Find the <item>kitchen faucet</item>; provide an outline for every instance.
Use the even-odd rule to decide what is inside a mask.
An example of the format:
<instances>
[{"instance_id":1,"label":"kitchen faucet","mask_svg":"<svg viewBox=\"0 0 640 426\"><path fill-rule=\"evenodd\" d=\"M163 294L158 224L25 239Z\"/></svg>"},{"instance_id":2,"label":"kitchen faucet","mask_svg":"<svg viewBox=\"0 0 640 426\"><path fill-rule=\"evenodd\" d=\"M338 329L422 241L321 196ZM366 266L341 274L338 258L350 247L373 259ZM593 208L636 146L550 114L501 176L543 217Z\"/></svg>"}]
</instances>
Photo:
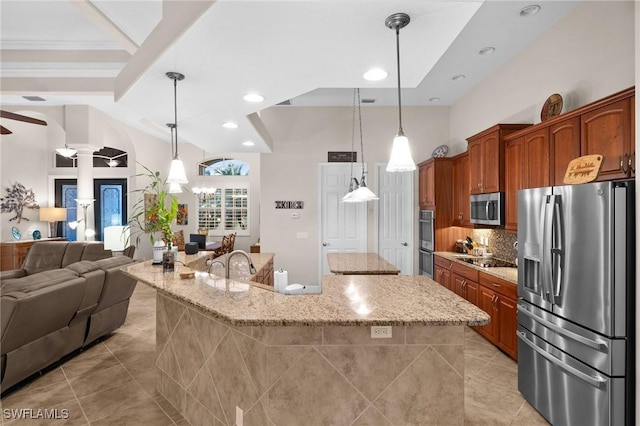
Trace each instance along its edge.
<instances>
[{"instance_id":1,"label":"kitchen faucet","mask_svg":"<svg viewBox=\"0 0 640 426\"><path fill-rule=\"evenodd\" d=\"M210 274L210 270L213 264L218 263L222 265L225 270L225 278L229 279L230 274L230 270L229 266L231 258L236 255L241 255L245 257L248 261L249 269L250 274L256 274L256 270L248 253L242 250L235 250L225 255L225 260L212 259L205 261L208 267L208 271Z\"/></svg>"}]
</instances>

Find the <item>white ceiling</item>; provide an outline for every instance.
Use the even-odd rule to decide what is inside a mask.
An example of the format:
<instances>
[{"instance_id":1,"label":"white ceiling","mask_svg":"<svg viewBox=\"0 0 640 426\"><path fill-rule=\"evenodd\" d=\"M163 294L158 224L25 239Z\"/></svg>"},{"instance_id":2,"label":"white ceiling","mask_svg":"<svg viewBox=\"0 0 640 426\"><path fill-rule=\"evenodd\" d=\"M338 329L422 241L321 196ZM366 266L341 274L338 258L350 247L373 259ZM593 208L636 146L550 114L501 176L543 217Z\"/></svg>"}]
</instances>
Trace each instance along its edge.
<instances>
[{"instance_id":1,"label":"white ceiling","mask_svg":"<svg viewBox=\"0 0 640 426\"><path fill-rule=\"evenodd\" d=\"M412 22L400 32L400 49L403 105L451 105L572 10L579 2L549 1L521 1L311 0L285 0L164 2L160 0L127 1L53 0L46 1L4 0L0 2L1 104L28 110L29 106L88 104L124 122L169 141L165 123L173 122L173 82L164 75L168 71L182 72L187 77L178 84L178 115L180 142L187 141L210 152L269 152L270 138L259 117L259 111L287 100L294 106L351 106L353 87L362 87L362 98L376 99L374 105L397 105L395 33L384 25L385 17L397 12L409 13ZM373 66L388 70L389 76L383 81L372 83L361 78L364 72ZM540 12L530 17L519 17L518 10L534 2L542 6ZM266 98L260 104L249 104L241 98L248 92L258 92ZM477 52L488 45L497 49L494 54L482 56ZM239 123L239 129L229 130L220 125L229 120ZM23 95L39 95L46 101L36 102L24 100ZM257 144L251 149L240 144L248 139ZM452 81L455 74L467 75L464 80Z\"/></svg>"}]
</instances>

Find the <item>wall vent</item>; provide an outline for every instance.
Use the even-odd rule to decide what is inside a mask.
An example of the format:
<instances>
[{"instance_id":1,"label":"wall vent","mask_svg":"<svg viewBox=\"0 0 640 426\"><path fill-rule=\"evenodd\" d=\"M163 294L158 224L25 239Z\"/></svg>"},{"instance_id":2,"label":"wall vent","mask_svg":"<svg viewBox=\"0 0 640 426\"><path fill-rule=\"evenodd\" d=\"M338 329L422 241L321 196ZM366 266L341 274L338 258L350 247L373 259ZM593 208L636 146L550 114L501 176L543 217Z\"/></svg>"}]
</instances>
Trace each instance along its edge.
<instances>
[{"instance_id":1,"label":"wall vent","mask_svg":"<svg viewBox=\"0 0 640 426\"><path fill-rule=\"evenodd\" d=\"M283 101L277 104L277 105L282 106L290 106L291 104L291 100L289 99L284 101Z\"/></svg>"},{"instance_id":2,"label":"wall vent","mask_svg":"<svg viewBox=\"0 0 640 426\"><path fill-rule=\"evenodd\" d=\"M376 102L377 101L373 98L364 98L360 101L364 104L372 104Z\"/></svg>"},{"instance_id":3,"label":"wall vent","mask_svg":"<svg viewBox=\"0 0 640 426\"><path fill-rule=\"evenodd\" d=\"M21 96L25 99L31 101L45 101L45 99L39 96Z\"/></svg>"}]
</instances>

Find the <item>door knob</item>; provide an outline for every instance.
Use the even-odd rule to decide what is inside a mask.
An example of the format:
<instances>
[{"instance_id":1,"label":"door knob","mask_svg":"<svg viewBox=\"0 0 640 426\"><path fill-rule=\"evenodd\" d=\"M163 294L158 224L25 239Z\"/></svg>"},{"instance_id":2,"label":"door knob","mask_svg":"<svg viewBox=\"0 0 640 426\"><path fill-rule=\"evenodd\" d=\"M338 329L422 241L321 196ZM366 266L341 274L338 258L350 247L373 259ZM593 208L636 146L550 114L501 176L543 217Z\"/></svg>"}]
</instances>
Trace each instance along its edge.
<instances>
[{"instance_id":1,"label":"door knob","mask_svg":"<svg viewBox=\"0 0 640 426\"><path fill-rule=\"evenodd\" d=\"M408 247L408 243L407 242L403 242L402 245L406 247L407 245Z\"/></svg>"},{"instance_id":2,"label":"door knob","mask_svg":"<svg viewBox=\"0 0 640 426\"><path fill-rule=\"evenodd\" d=\"M329 245L328 243L322 243L322 246L325 247Z\"/></svg>"}]
</instances>

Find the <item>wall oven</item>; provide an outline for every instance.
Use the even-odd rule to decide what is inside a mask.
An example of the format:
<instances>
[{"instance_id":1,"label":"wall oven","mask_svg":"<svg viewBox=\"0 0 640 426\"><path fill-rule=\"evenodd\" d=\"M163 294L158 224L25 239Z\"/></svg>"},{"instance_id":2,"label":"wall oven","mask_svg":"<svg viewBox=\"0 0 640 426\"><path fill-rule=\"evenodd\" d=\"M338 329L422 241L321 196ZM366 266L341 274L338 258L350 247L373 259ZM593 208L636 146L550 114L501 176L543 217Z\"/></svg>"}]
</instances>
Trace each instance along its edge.
<instances>
[{"instance_id":1,"label":"wall oven","mask_svg":"<svg viewBox=\"0 0 640 426\"><path fill-rule=\"evenodd\" d=\"M504 224L504 193L491 193L487 194L474 194L470 196L470 222L476 224L500 226Z\"/></svg>"},{"instance_id":2,"label":"wall oven","mask_svg":"<svg viewBox=\"0 0 640 426\"><path fill-rule=\"evenodd\" d=\"M419 274L433 278L433 253L435 245L434 218L434 212L431 210L421 210L419 214Z\"/></svg>"}]
</instances>

